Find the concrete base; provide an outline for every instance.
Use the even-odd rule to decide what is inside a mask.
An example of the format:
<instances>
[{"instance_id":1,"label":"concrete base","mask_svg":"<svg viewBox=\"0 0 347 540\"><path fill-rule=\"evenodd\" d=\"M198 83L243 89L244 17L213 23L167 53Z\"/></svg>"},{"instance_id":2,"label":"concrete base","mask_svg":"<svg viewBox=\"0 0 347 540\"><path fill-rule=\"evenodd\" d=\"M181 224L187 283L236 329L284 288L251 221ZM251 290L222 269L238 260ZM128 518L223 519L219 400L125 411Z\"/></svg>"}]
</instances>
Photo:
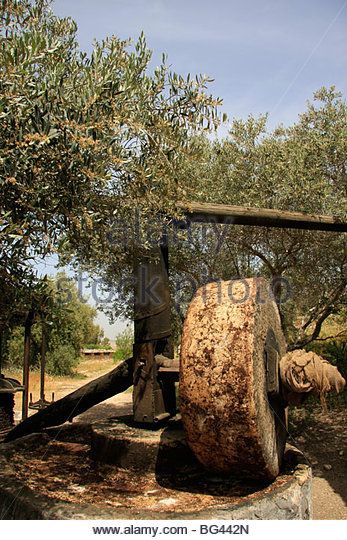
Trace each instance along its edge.
<instances>
[{"instance_id":1,"label":"concrete base","mask_svg":"<svg viewBox=\"0 0 347 540\"><path fill-rule=\"evenodd\" d=\"M302 455L294 448L287 448L284 472L271 484L262 484L249 480L209 473L198 463L186 444L184 435L178 421L156 431L135 428L128 417L85 427L83 431L78 424L73 424L60 431L49 430L47 434L35 434L0 446L0 519L281 519L309 519L311 514L311 469L302 462Z\"/></svg>"}]
</instances>

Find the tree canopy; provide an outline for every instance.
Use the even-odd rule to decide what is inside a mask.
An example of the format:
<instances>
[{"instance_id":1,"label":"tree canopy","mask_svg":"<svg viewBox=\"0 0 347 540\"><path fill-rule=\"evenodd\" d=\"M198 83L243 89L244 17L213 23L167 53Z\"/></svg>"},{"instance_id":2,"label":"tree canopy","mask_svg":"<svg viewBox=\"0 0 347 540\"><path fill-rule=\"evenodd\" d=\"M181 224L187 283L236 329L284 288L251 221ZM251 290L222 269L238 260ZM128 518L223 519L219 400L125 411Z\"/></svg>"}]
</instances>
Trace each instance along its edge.
<instances>
[{"instance_id":1,"label":"tree canopy","mask_svg":"<svg viewBox=\"0 0 347 540\"><path fill-rule=\"evenodd\" d=\"M142 34L132 49L129 41L120 41L115 35L97 44L89 56L78 49L76 38L76 25L71 19L62 19L53 15L46 0L28 1L9 1L2 6L2 20L5 24L1 39L1 105L2 175L4 192L7 196L8 211L15 212L13 219L31 218L21 233L30 232L30 242L46 240L45 249L70 227L75 232L84 227L89 228L103 218L102 198L113 194L115 206L133 206L134 200L142 206L161 208L164 195L179 195L183 187L176 184L181 148L187 147L186 140L188 133L217 121L215 108L219 102L204 92L207 77L185 78L169 72L164 56L160 66L151 73L148 68L151 56Z\"/></svg>"},{"instance_id":2,"label":"tree canopy","mask_svg":"<svg viewBox=\"0 0 347 540\"><path fill-rule=\"evenodd\" d=\"M143 35L134 43L112 36L94 44L91 55L79 50L76 37L77 26L70 18L59 18L52 13L49 0L6 0L0 7L2 26L0 37L0 244L0 293L3 305L0 321L3 327L13 323L13 304L21 315L40 292L32 262L53 252L58 252L61 262L70 261L103 279L106 290L116 289L108 307L113 316L131 314L132 271L134 252L139 243L134 236L141 234L144 248L157 239L164 222L168 228L179 216L175 205L178 200L236 204L347 216L347 108L345 100L334 88L321 88L294 125L267 131L267 116L233 121L226 139L213 141L204 133L218 125L220 100L208 94L208 76L184 77L170 72L165 55L157 68L151 68L151 55ZM317 337L325 320L344 306L346 301L346 241L342 234L216 226L174 231L170 262L171 280L176 306L181 316L194 288L211 279L262 275L286 279L291 289L290 299L279 307L291 347L305 345ZM276 294L279 301L284 288L279 287Z\"/></svg>"},{"instance_id":3,"label":"tree canopy","mask_svg":"<svg viewBox=\"0 0 347 540\"><path fill-rule=\"evenodd\" d=\"M204 138L196 140L201 152L198 175L195 168L188 170L187 178L191 179L192 193L197 193L201 201L280 209L347 217L347 163L346 159L347 129L347 105L341 94L333 88L321 88L294 125L288 127L280 126L269 133L266 127L266 115L256 119L250 116L246 121L234 120L227 139L213 143ZM199 261L203 261L205 275L212 277L242 276L263 274L273 278L285 278L290 289L290 300L281 306L282 316L289 340L293 346L303 346L319 336L322 325L328 316L340 311L346 303L347 267L346 235L295 230L282 230L251 227L216 227L210 232L208 249L197 242L196 251L182 264L199 274ZM177 259L182 262L182 254Z\"/></svg>"},{"instance_id":4,"label":"tree canopy","mask_svg":"<svg viewBox=\"0 0 347 540\"><path fill-rule=\"evenodd\" d=\"M318 90L296 123L288 127L280 126L269 133L266 116L233 121L228 136L223 140L212 141L206 136L191 138L190 142L197 157L195 161L188 160L182 165L186 182L187 200L280 209L347 217L347 173L346 164L347 104L341 95L333 88ZM273 281L290 347L302 347L318 337L325 320L331 315L339 313L346 303L347 265L346 235L337 233L271 229L241 226L196 224L187 231L171 231L170 268L175 307L180 319L184 315L186 306L197 287L212 279L227 279L264 275ZM114 245L129 245L130 230L125 234L115 234L113 243L95 266L114 293L110 311L119 314L131 311L131 256L120 265L112 264Z\"/></svg>"},{"instance_id":5,"label":"tree canopy","mask_svg":"<svg viewBox=\"0 0 347 540\"><path fill-rule=\"evenodd\" d=\"M49 0L9 0L1 3L0 60L0 192L1 294L5 304L11 304L19 285L33 285L32 260L54 252L72 257L76 248L97 256L108 241L106 233L115 217L120 216L125 220L132 216L134 206L142 207L143 216L173 206L175 200L186 195L180 170L189 150L187 142L191 133L210 128L218 123L217 105L221 102L206 93L207 77L184 78L170 71L164 55L158 68L150 69L151 53L142 34L135 44L112 36L95 44L90 55L79 50L76 38L77 25L70 18L59 18L52 13Z\"/></svg>"}]
</instances>

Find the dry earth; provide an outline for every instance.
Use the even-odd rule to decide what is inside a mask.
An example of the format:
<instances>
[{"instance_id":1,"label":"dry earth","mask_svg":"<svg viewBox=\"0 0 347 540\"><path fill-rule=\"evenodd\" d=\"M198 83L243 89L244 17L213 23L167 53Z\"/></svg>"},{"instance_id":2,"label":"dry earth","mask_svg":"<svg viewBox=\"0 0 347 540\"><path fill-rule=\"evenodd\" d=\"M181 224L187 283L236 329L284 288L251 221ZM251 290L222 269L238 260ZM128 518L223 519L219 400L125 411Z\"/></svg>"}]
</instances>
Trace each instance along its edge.
<instances>
[{"instance_id":1,"label":"dry earth","mask_svg":"<svg viewBox=\"0 0 347 540\"><path fill-rule=\"evenodd\" d=\"M318 411L299 421L295 431L295 445L303 452L313 469L313 518L324 520L347 520L347 434L346 430L347 416L347 409L337 410L333 409L326 413Z\"/></svg>"}]
</instances>

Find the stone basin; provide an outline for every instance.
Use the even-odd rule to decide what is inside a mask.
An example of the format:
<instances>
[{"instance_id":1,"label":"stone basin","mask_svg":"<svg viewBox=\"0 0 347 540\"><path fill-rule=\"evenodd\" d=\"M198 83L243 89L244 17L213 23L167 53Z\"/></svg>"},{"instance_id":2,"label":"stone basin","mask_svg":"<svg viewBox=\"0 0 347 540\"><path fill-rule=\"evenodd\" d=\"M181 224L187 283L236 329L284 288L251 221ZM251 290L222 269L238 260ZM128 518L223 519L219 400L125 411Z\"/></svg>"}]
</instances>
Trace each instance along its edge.
<instances>
[{"instance_id":1,"label":"stone basin","mask_svg":"<svg viewBox=\"0 0 347 540\"><path fill-rule=\"evenodd\" d=\"M0 519L235 519L311 519L311 469L304 461L302 454L293 447L287 446L283 471L271 484L233 476L228 476L206 471L197 461L186 444L183 430L179 421L170 422L167 426L152 431L134 426L130 417L122 417L92 424L71 424L28 436L13 442L0 445Z\"/></svg>"}]
</instances>

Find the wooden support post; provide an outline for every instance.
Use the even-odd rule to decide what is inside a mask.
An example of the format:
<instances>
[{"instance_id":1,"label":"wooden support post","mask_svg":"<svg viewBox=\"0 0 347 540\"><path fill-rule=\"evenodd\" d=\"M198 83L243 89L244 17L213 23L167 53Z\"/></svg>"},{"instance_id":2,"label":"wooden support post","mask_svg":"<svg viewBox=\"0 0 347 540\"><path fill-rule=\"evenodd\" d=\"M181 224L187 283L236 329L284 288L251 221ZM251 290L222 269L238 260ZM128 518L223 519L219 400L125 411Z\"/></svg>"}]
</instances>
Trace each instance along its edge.
<instances>
[{"instance_id":1,"label":"wooden support post","mask_svg":"<svg viewBox=\"0 0 347 540\"><path fill-rule=\"evenodd\" d=\"M31 338L31 330L34 318L34 313L31 309L26 317L24 329L24 349L23 372L23 388L24 386L22 401L22 420L24 420L28 417L29 385L30 356Z\"/></svg>"},{"instance_id":2,"label":"wooden support post","mask_svg":"<svg viewBox=\"0 0 347 540\"><path fill-rule=\"evenodd\" d=\"M45 374L46 360L47 338L47 332L46 323L43 319L41 327L42 331L41 338L41 347L40 354L41 352L40 375L40 399L42 403L45 401Z\"/></svg>"},{"instance_id":3,"label":"wooden support post","mask_svg":"<svg viewBox=\"0 0 347 540\"><path fill-rule=\"evenodd\" d=\"M135 313L134 322L134 375L133 404L134 420L139 423L154 424L175 414L176 409L174 380L159 378L159 366L156 361L156 355L160 354L168 358L173 358L173 351L171 341L171 324L170 301L168 274L168 248L166 237L163 237L161 245L144 255L135 262L134 273L135 282L134 293L134 309Z\"/></svg>"}]
</instances>

